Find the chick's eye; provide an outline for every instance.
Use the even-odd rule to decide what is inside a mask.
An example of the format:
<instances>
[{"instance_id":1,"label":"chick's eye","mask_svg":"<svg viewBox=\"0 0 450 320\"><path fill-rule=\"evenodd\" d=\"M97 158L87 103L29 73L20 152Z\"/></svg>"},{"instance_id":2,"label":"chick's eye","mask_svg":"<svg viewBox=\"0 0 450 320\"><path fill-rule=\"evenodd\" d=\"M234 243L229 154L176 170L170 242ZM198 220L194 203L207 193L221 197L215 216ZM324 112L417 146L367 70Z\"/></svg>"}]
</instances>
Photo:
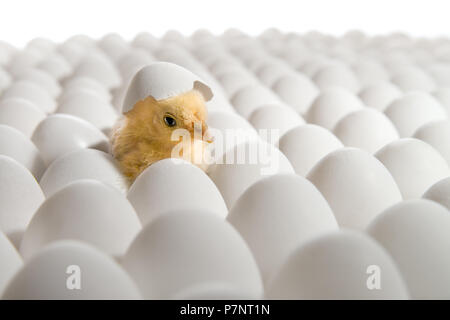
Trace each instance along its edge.
<instances>
[{"instance_id":1,"label":"chick's eye","mask_svg":"<svg viewBox=\"0 0 450 320\"><path fill-rule=\"evenodd\" d=\"M172 127L176 125L176 120L171 116L164 116L164 120L165 124L169 127Z\"/></svg>"}]
</instances>

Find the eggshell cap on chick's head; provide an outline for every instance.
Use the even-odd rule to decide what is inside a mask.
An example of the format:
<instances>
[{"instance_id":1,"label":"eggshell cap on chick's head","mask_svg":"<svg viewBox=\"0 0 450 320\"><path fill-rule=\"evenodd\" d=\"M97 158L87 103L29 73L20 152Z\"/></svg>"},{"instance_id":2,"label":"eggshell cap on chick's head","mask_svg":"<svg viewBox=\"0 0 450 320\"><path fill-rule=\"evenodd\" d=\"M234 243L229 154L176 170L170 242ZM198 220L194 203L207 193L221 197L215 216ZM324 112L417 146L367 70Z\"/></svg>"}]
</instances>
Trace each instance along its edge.
<instances>
[{"instance_id":1,"label":"eggshell cap on chick's head","mask_svg":"<svg viewBox=\"0 0 450 320\"><path fill-rule=\"evenodd\" d=\"M176 64L165 62L156 62L144 67L135 74L128 88L123 104L122 113L125 113L131 110L137 102L151 96L157 100L163 100L189 91L194 89L200 92L203 96L205 101L209 101L213 96L211 89L196 75L190 71Z\"/></svg>"}]
</instances>

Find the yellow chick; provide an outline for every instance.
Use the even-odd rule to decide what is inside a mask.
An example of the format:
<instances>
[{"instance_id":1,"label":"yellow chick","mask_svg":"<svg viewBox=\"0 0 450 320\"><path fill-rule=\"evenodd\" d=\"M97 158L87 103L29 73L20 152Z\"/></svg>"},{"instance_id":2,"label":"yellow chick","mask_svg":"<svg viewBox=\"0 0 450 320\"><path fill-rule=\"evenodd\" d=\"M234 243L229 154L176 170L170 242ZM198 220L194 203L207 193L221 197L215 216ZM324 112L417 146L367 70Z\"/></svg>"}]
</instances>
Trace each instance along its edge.
<instances>
[{"instance_id":1,"label":"yellow chick","mask_svg":"<svg viewBox=\"0 0 450 320\"><path fill-rule=\"evenodd\" d=\"M207 117L206 101L213 97L210 89L199 80L196 76L185 69L173 64L159 62L140 70L131 83L123 107L123 116L118 122L112 132L112 154L116 158L123 173L128 179L131 184L143 170L158 160L174 157L173 153L175 146L181 142L180 138L175 140L173 134L176 129L183 129L188 132L192 143L199 138L206 142L210 142L206 133L208 128L206 123ZM179 156L184 156L182 151ZM164 78L158 80L158 76ZM156 84L152 86L156 79Z\"/></svg>"}]
</instances>

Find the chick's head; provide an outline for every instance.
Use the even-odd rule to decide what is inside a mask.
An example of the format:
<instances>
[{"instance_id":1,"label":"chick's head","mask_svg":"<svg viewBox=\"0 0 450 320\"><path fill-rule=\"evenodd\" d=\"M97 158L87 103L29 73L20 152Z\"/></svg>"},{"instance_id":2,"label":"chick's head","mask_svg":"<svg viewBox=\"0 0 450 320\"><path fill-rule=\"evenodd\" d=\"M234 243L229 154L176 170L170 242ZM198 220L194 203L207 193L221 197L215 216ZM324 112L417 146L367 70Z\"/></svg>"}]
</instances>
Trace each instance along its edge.
<instances>
[{"instance_id":1,"label":"chick's head","mask_svg":"<svg viewBox=\"0 0 450 320\"><path fill-rule=\"evenodd\" d=\"M150 96L137 102L131 110L125 113L123 121L114 133L112 144L113 152L125 175L132 181L148 166L161 159L174 157L174 148L189 136L190 146L199 145L195 142L201 142L203 151L203 143L211 142L207 133L208 128L206 123L207 117L206 103L202 95L196 89L159 101ZM178 155L184 157L186 150L181 150ZM189 160L202 167L201 164Z\"/></svg>"}]
</instances>

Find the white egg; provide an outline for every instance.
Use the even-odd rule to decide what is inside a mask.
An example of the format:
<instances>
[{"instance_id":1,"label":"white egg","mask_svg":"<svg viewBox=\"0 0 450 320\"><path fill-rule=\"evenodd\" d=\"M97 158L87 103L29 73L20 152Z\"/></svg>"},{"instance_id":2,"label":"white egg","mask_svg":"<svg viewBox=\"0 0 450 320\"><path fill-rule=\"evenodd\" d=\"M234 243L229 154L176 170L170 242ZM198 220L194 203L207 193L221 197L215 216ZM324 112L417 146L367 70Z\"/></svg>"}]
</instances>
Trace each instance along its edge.
<instances>
[{"instance_id":1,"label":"white egg","mask_svg":"<svg viewBox=\"0 0 450 320\"><path fill-rule=\"evenodd\" d=\"M227 222L220 217L209 212L189 211L179 211L160 216L143 228L131 245L121 263L137 283L145 299L167 299L173 297L181 291L196 285L213 282L228 283L244 294L256 299L261 298L263 291L263 286L257 265L248 247L237 231Z\"/></svg>"},{"instance_id":2,"label":"white egg","mask_svg":"<svg viewBox=\"0 0 450 320\"><path fill-rule=\"evenodd\" d=\"M21 80L11 85L1 96L1 101L10 98L22 98L28 100L33 103L46 113L50 113L54 112L57 106L56 103L51 96L45 89L31 81L27 80Z\"/></svg>"},{"instance_id":3,"label":"white egg","mask_svg":"<svg viewBox=\"0 0 450 320\"><path fill-rule=\"evenodd\" d=\"M439 121L428 123L421 127L415 132L413 137L421 140L426 142L436 149L446 160L450 167L450 120L446 120L444 121Z\"/></svg>"},{"instance_id":4,"label":"white egg","mask_svg":"<svg viewBox=\"0 0 450 320\"><path fill-rule=\"evenodd\" d=\"M285 76L295 75L292 69L286 65L282 63L276 62L269 62L268 64L264 64L257 68L256 72L255 72L261 82L265 84L266 86L270 87L277 81L281 78Z\"/></svg>"},{"instance_id":5,"label":"white egg","mask_svg":"<svg viewBox=\"0 0 450 320\"><path fill-rule=\"evenodd\" d=\"M448 299L450 295L450 258L447 253L450 249L450 237L448 231L450 227L450 218L449 211L444 207L432 201L419 199L405 201L389 208L373 221L368 228L368 233L378 241L389 253L395 261L401 272L413 299Z\"/></svg>"},{"instance_id":6,"label":"white egg","mask_svg":"<svg viewBox=\"0 0 450 320\"><path fill-rule=\"evenodd\" d=\"M399 135L395 127L389 119L382 113L374 109L369 108L366 108L350 113L341 119L336 125L333 130L333 132L345 146L359 148L365 150L370 153L374 153L382 147L395 140L399 139Z\"/></svg>"},{"instance_id":7,"label":"white egg","mask_svg":"<svg viewBox=\"0 0 450 320\"><path fill-rule=\"evenodd\" d=\"M0 93L1 93L7 88L8 88L12 81L12 79L8 72L0 68Z\"/></svg>"},{"instance_id":8,"label":"white egg","mask_svg":"<svg viewBox=\"0 0 450 320\"><path fill-rule=\"evenodd\" d=\"M28 50L19 51L14 54L10 59L8 63L8 72L15 77L26 69L34 67L38 63L42 60L42 54L38 50L34 49L26 49Z\"/></svg>"},{"instance_id":9,"label":"white egg","mask_svg":"<svg viewBox=\"0 0 450 320\"><path fill-rule=\"evenodd\" d=\"M56 242L47 246L29 260L25 265L14 277L5 290L2 299L15 300L19 299L48 300L86 300L109 299L113 300L122 299L142 299L136 285L127 273L112 259L102 252L82 242L66 240Z\"/></svg>"},{"instance_id":10,"label":"white egg","mask_svg":"<svg viewBox=\"0 0 450 320\"><path fill-rule=\"evenodd\" d=\"M131 204L117 189L94 180L80 180L67 185L46 199L33 216L23 237L20 247L21 255L27 260L47 244L62 239L74 239L84 241L96 246L106 253L119 257L125 253L129 245L141 228L139 220Z\"/></svg>"},{"instance_id":11,"label":"white egg","mask_svg":"<svg viewBox=\"0 0 450 320\"><path fill-rule=\"evenodd\" d=\"M396 73L391 77L391 81L401 89L406 92L411 91L420 91L429 92L435 89L435 84L432 78L418 67L410 67L402 70Z\"/></svg>"},{"instance_id":12,"label":"white egg","mask_svg":"<svg viewBox=\"0 0 450 320\"><path fill-rule=\"evenodd\" d=\"M153 164L147 168L139 175L130 188L128 194L128 198L135 209L144 226L159 216L171 211L184 210L197 210L202 211L207 210L212 213L217 215L223 219L227 216L228 211L224 201L218 189L206 174L200 169L188 162L178 159L163 159Z\"/></svg>"},{"instance_id":13,"label":"white egg","mask_svg":"<svg viewBox=\"0 0 450 320\"><path fill-rule=\"evenodd\" d=\"M17 129L21 132L28 137L30 137L39 123L46 117L46 114L38 107L31 102L27 100L20 98L8 98L0 101L0 123Z\"/></svg>"},{"instance_id":14,"label":"white egg","mask_svg":"<svg viewBox=\"0 0 450 320\"><path fill-rule=\"evenodd\" d=\"M208 282L194 285L190 287L183 289L179 292L172 296L171 298L177 300L250 300L254 299L254 296L247 292L243 292L242 288L237 288L237 286L226 283Z\"/></svg>"},{"instance_id":15,"label":"white egg","mask_svg":"<svg viewBox=\"0 0 450 320\"><path fill-rule=\"evenodd\" d=\"M308 111L306 118L308 122L319 125L327 129L332 130L338 121L351 112L361 109L363 105L359 98L350 92L340 88L333 88L331 89L323 90L314 101Z\"/></svg>"},{"instance_id":16,"label":"white egg","mask_svg":"<svg viewBox=\"0 0 450 320\"><path fill-rule=\"evenodd\" d=\"M134 75L138 71L143 67L151 63L153 60L152 56L146 51L142 49L134 49L125 54L121 56L117 63L118 68L122 76L122 79L128 79Z\"/></svg>"},{"instance_id":17,"label":"white egg","mask_svg":"<svg viewBox=\"0 0 450 320\"><path fill-rule=\"evenodd\" d=\"M33 68L34 69L29 69L23 72L18 75L17 80L30 81L38 85L47 91L52 98L56 98L61 92L61 87L59 83L49 74L41 69Z\"/></svg>"},{"instance_id":18,"label":"white egg","mask_svg":"<svg viewBox=\"0 0 450 320\"><path fill-rule=\"evenodd\" d=\"M306 113L314 100L318 95L319 91L315 84L305 76L298 74L296 75L292 75L284 76L278 79L272 86L273 91L278 94L283 101L294 108L298 113L302 114Z\"/></svg>"},{"instance_id":19,"label":"white egg","mask_svg":"<svg viewBox=\"0 0 450 320\"><path fill-rule=\"evenodd\" d=\"M101 130L105 130L109 129L114 125L118 118L118 114L112 105L105 101L98 95L84 90L83 93L79 92L76 95L75 93L61 102L56 111L58 113L69 114L83 119L89 122Z\"/></svg>"},{"instance_id":20,"label":"white egg","mask_svg":"<svg viewBox=\"0 0 450 320\"><path fill-rule=\"evenodd\" d=\"M129 45L120 35L111 33L106 35L99 40L97 45L113 60L111 61L116 61L120 59L125 54L129 51Z\"/></svg>"},{"instance_id":21,"label":"white egg","mask_svg":"<svg viewBox=\"0 0 450 320\"><path fill-rule=\"evenodd\" d=\"M336 220L326 200L313 184L304 178L293 174L279 174L261 180L250 186L235 203L230 211L227 219L239 232L249 246L259 266L264 281L266 281L277 271L288 256L296 247L313 237L328 231L338 229Z\"/></svg>"},{"instance_id":22,"label":"white egg","mask_svg":"<svg viewBox=\"0 0 450 320\"><path fill-rule=\"evenodd\" d=\"M110 150L109 139L100 130L90 123L80 118L66 114L54 114L49 116L39 123L31 139L39 150L48 167L55 159L61 156L73 151L86 148L97 149L106 152ZM1 116L1 108L0 113Z\"/></svg>"},{"instance_id":23,"label":"white egg","mask_svg":"<svg viewBox=\"0 0 450 320\"><path fill-rule=\"evenodd\" d=\"M270 90L262 86L258 85L251 85L242 88L236 92L230 100L232 104L240 115L247 119L254 110L262 105L275 104L280 103L280 101L274 93Z\"/></svg>"},{"instance_id":24,"label":"white egg","mask_svg":"<svg viewBox=\"0 0 450 320\"><path fill-rule=\"evenodd\" d=\"M68 184L77 180L86 179L90 179L97 180L114 187L123 193L127 193L128 183L126 179L122 174L116 162L111 155L98 150L88 149L81 149L66 154L52 162L45 172L40 181L40 185L46 196L48 197Z\"/></svg>"},{"instance_id":25,"label":"white egg","mask_svg":"<svg viewBox=\"0 0 450 320\"><path fill-rule=\"evenodd\" d=\"M66 81L64 85L64 89L63 93L59 99L61 101L63 101L65 96L69 99L72 91L79 92L79 90L87 90L93 93L95 93L102 97L107 101L111 100L111 95L110 93L103 84L92 78L88 77L72 77Z\"/></svg>"},{"instance_id":26,"label":"white egg","mask_svg":"<svg viewBox=\"0 0 450 320\"><path fill-rule=\"evenodd\" d=\"M13 245L10 241L1 230L0 233L0 262L1 260L0 269L0 298L4 290L7 285L11 279L23 265L22 259L17 251Z\"/></svg>"},{"instance_id":27,"label":"white egg","mask_svg":"<svg viewBox=\"0 0 450 320\"><path fill-rule=\"evenodd\" d=\"M353 71L355 75L358 79L361 86L375 85L383 82L389 80L389 74L386 69L382 65L382 64L375 60L365 59L361 61L359 61L352 66Z\"/></svg>"},{"instance_id":28,"label":"white egg","mask_svg":"<svg viewBox=\"0 0 450 320\"><path fill-rule=\"evenodd\" d=\"M446 110L447 114L447 115L450 119L450 88L442 88L432 93L434 94L431 94L437 99Z\"/></svg>"},{"instance_id":29,"label":"white egg","mask_svg":"<svg viewBox=\"0 0 450 320\"><path fill-rule=\"evenodd\" d=\"M216 58L209 64L208 65L209 71L216 77L221 75L225 73L236 71L242 71L246 69L235 59L229 56L228 56Z\"/></svg>"},{"instance_id":30,"label":"white egg","mask_svg":"<svg viewBox=\"0 0 450 320\"><path fill-rule=\"evenodd\" d=\"M354 148L344 148L332 152L320 160L309 172L307 177L321 192L327 200L335 215L340 227L347 228L362 229L366 227L370 221L385 209L393 204L401 201L402 197L399 189L389 171L384 167L382 163L366 151Z\"/></svg>"},{"instance_id":31,"label":"white egg","mask_svg":"<svg viewBox=\"0 0 450 320\"><path fill-rule=\"evenodd\" d=\"M233 97L239 90L245 87L257 84L257 80L252 76L250 74L243 71L229 71L229 72L222 74L218 78L219 82L229 98Z\"/></svg>"},{"instance_id":32,"label":"white egg","mask_svg":"<svg viewBox=\"0 0 450 320\"><path fill-rule=\"evenodd\" d=\"M411 92L396 100L389 105L384 112L395 125L401 137L411 137L417 129L425 124L435 121L446 120L447 116L446 112L436 99L427 93L423 92Z\"/></svg>"},{"instance_id":33,"label":"white egg","mask_svg":"<svg viewBox=\"0 0 450 320\"><path fill-rule=\"evenodd\" d=\"M91 77L103 84L106 88L111 89L118 87L120 85L121 81L120 75L113 63L106 57L99 54L94 53L88 55L82 59L74 70L74 76L84 76Z\"/></svg>"},{"instance_id":34,"label":"white egg","mask_svg":"<svg viewBox=\"0 0 450 320\"><path fill-rule=\"evenodd\" d=\"M137 34L131 43L134 47L143 48L147 50L148 51L152 51L157 47L160 40L158 39L153 35L147 32L142 32Z\"/></svg>"},{"instance_id":35,"label":"white egg","mask_svg":"<svg viewBox=\"0 0 450 320\"><path fill-rule=\"evenodd\" d=\"M352 71L348 68L342 65L328 65L330 66L325 66L315 73L313 80L320 89L323 90L332 87L341 87L346 89L353 93L359 92L360 85L358 80Z\"/></svg>"},{"instance_id":36,"label":"white egg","mask_svg":"<svg viewBox=\"0 0 450 320\"><path fill-rule=\"evenodd\" d=\"M305 176L314 165L321 159L329 153L344 146L331 132L324 128L313 124L305 124L292 129L285 133L279 140L279 148L288 159L292 165L295 171L298 175Z\"/></svg>"},{"instance_id":37,"label":"white egg","mask_svg":"<svg viewBox=\"0 0 450 320\"><path fill-rule=\"evenodd\" d=\"M233 107L228 101L226 98L220 97L220 96L216 94L212 99L206 102L206 106L209 114L210 111L221 111L230 113L234 113L236 114Z\"/></svg>"},{"instance_id":38,"label":"white egg","mask_svg":"<svg viewBox=\"0 0 450 320\"><path fill-rule=\"evenodd\" d=\"M46 167L41 155L39 151L30 139L17 129L4 125L0 125L0 155L8 156L19 162L29 170L38 181L40 179Z\"/></svg>"},{"instance_id":39,"label":"white egg","mask_svg":"<svg viewBox=\"0 0 450 320\"><path fill-rule=\"evenodd\" d=\"M257 131L252 126L249 122L237 113L226 113L222 111L213 111L209 113L207 122L209 127L208 131L214 140L214 148L212 151L212 155L214 159L218 159L223 156L223 154L234 147L238 144L243 142L257 140L259 139Z\"/></svg>"},{"instance_id":40,"label":"white egg","mask_svg":"<svg viewBox=\"0 0 450 320\"><path fill-rule=\"evenodd\" d=\"M405 138L390 143L378 151L375 155L391 173L400 189L404 199L416 198L420 198L427 189L436 182L450 175L450 169L444 158L432 147L428 144L420 140L411 138Z\"/></svg>"},{"instance_id":41,"label":"white egg","mask_svg":"<svg viewBox=\"0 0 450 320\"><path fill-rule=\"evenodd\" d=\"M60 80L68 76L72 73L72 67L66 60L62 55L54 51L53 53L45 57L36 67L46 72L54 77L55 79Z\"/></svg>"},{"instance_id":42,"label":"white egg","mask_svg":"<svg viewBox=\"0 0 450 320\"><path fill-rule=\"evenodd\" d=\"M408 299L409 295L401 274L392 259L381 246L365 234L353 231L336 231L316 238L299 247L288 259L276 276L272 279L266 292L266 298L271 299L352 299L356 300L377 299ZM379 276L379 283L376 281Z\"/></svg>"},{"instance_id":43,"label":"white egg","mask_svg":"<svg viewBox=\"0 0 450 320\"><path fill-rule=\"evenodd\" d=\"M249 118L249 121L258 132L262 139L266 141L274 144L278 142L278 140L284 133L293 128L300 125L305 124L305 122L302 117L297 114L294 110L287 106L283 105L271 105L262 106L253 111ZM277 136L270 137L273 132Z\"/></svg>"},{"instance_id":44,"label":"white egg","mask_svg":"<svg viewBox=\"0 0 450 320\"><path fill-rule=\"evenodd\" d=\"M444 206L449 210L450 210L450 176L439 181L434 184L424 193L423 198L429 199L439 203Z\"/></svg>"},{"instance_id":45,"label":"white egg","mask_svg":"<svg viewBox=\"0 0 450 320\"><path fill-rule=\"evenodd\" d=\"M72 69L72 74L73 72L73 68L77 66L82 58L87 54L86 49L83 45L79 44L69 41L65 41L65 42L59 45L57 51L58 53L62 55L64 59L68 62Z\"/></svg>"},{"instance_id":46,"label":"white egg","mask_svg":"<svg viewBox=\"0 0 450 320\"><path fill-rule=\"evenodd\" d=\"M0 228L11 240L15 242L20 240L32 217L36 211L45 199L44 195L38 183L31 173L21 164L9 157L0 155Z\"/></svg>"},{"instance_id":47,"label":"white egg","mask_svg":"<svg viewBox=\"0 0 450 320\"><path fill-rule=\"evenodd\" d=\"M384 111L388 106L391 103L395 100L401 97L404 94L396 86L389 82L382 82L365 87L359 94L360 99L369 107L375 108L380 111Z\"/></svg>"},{"instance_id":48,"label":"white egg","mask_svg":"<svg viewBox=\"0 0 450 320\"><path fill-rule=\"evenodd\" d=\"M281 173L293 173L294 171L287 158L275 147L265 142L256 140L239 144L225 153L209 171L209 175L219 189L229 209L234 203L247 188L258 180L271 175Z\"/></svg>"}]
</instances>

